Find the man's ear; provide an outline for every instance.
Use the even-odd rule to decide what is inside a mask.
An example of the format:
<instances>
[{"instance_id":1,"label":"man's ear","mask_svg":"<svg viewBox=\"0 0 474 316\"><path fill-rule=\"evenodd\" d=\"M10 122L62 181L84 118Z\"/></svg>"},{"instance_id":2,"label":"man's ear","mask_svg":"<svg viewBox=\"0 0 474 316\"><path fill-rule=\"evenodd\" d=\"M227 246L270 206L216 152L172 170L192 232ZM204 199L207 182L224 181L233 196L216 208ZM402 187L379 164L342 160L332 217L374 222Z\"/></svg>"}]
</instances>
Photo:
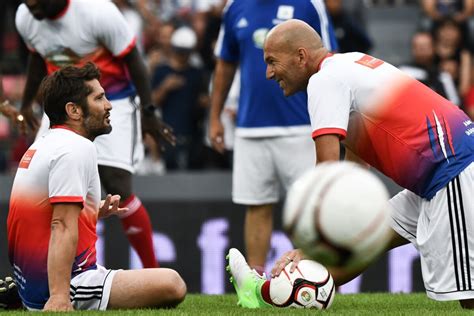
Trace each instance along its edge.
<instances>
[{"instance_id":1,"label":"man's ear","mask_svg":"<svg viewBox=\"0 0 474 316\"><path fill-rule=\"evenodd\" d=\"M80 120L83 114L82 109L78 104L72 102L68 102L65 106L66 113L69 119L73 120L74 121Z\"/></svg>"},{"instance_id":2,"label":"man's ear","mask_svg":"<svg viewBox=\"0 0 474 316\"><path fill-rule=\"evenodd\" d=\"M308 52L304 47L300 47L299 49L298 47L298 62L302 65L306 65L308 58Z\"/></svg>"}]
</instances>

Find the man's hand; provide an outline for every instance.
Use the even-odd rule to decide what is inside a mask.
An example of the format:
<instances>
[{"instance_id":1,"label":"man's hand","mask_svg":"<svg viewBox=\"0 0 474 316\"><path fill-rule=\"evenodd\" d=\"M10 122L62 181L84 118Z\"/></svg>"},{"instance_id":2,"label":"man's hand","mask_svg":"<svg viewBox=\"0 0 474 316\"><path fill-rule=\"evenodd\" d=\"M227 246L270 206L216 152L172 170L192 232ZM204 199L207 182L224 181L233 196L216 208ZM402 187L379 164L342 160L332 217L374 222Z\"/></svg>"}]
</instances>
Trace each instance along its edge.
<instances>
[{"instance_id":1,"label":"man's hand","mask_svg":"<svg viewBox=\"0 0 474 316\"><path fill-rule=\"evenodd\" d=\"M100 219L108 217L112 215L120 215L128 211L128 208L119 208L120 199L120 195L114 195L108 194L105 200L102 200L99 208L99 212L98 216Z\"/></svg>"},{"instance_id":2,"label":"man's hand","mask_svg":"<svg viewBox=\"0 0 474 316\"><path fill-rule=\"evenodd\" d=\"M300 249L295 249L287 252L279 259L276 262L273 268L272 267L271 276L274 277L279 276L280 274L289 263L292 263L290 270L291 273L294 272L300 260L301 260L305 257Z\"/></svg>"},{"instance_id":3,"label":"man's hand","mask_svg":"<svg viewBox=\"0 0 474 316\"><path fill-rule=\"evenodd\" d=\"M74 311L73 307L71 303L69 295L52 295L48 300L45 305L43 309L43 311L52 311L56 312L65 311Z\"/></svg>"},{"instance_id":4,"label":"man's hand","mask_svg":"<svg viewBox=\"0 0 474 316\"><path fill-rule=\"evenodd\" d=\"M154 110L146 108L142 112L142 130L143 134L149 134L154 139L157 144L164 144L163 140L174 146L176 145L176 138L171 127L154 114Z\"/></svg>"},{"instance_id":5,"label":"man's hand","mask_svg":"<svg viewBox=\"0 0 474 316\"><path fill-rule=\"evenodd\" d=\"M174 74L169 74L171 75L167 75L162 84L164 89L167 91L173 91L180 88L185 85L186 79L182 76Z\"/></svg>"},{"instance_id":6,"label":"man's hand","mask_svg":"<svg viewBox=\"0 0 474 316\"><path fill-rule=\"evenodd\" d=\"M220 119L218 118L212 118L211 116L209 130L209 135L211 142L213 148L217 151L222 154L225 152L224 133L224 128L222 123Z\"/></svg>"},{"instance_id":7,"label":"man's hand","mask_svg":"<svg viewBox=\"0 0 474 316\"><path fill-rule=\"evenodd\" d=\"M24 116L12 105L10 103L7 99L1 103L0 104L0 113L9 119L12 124L16 126L21 130L25 129L24 128L25 122Z\"/></svg>"}]
</instances>

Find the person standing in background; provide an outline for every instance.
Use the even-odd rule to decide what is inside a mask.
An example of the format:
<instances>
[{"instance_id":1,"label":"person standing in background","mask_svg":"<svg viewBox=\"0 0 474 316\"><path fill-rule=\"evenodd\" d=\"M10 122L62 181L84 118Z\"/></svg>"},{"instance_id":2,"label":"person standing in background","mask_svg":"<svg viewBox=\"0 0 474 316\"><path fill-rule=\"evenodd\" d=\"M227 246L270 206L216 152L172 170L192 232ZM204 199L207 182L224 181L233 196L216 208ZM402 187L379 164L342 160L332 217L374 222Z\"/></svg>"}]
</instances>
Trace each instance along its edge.
<instances>
[{"instance_id":1,"label":"person standing in background","mask_svg":"<svg viewBox=\"0 0 474 316\"><path fill-rule=\"evenodd\" d=\"M411 41L411 49L412 61L408 63L398 66L399 69L423 83L439 94L448 99L453 103L459 106L461 102L453 79L449 73L442 71L435 61L436 59L434 48L434 41L433 37L429 32L419 31L414 34Z\"/></svg>"},{"instance_id":2,"label":"person standing in background","mask_svg":"<svg viewBox=\"0 0 474 316\"><path fill-rule=\"evenodd\" d=\"M132 190L132 176L136 165L143 157L142 133L148 133L158 140L163 137L169 141L174 142L172 130L155 115L155 109L152 104L150 82L145 65L137 48L135 36L123 16L111 1L59 0L28 0L18 8L16 15L16 27L30 50L27 78L22 105L21 112L25 119L25 127L34 133L40 125L33 113L32 108L41 80L49 73L68 65L80 65L90 61L96 63L102 74L101 83L114 108L111 112L111 118L115 127L111 133L97 137L94 142L97 147L100 178L106 192L120 195L123 201L120 206L130 209L119 216L128 239L138 254L144 267L158 267L154 251L151 223L146 208ZM42 128L47 128L49 124L44 122ZM136 103L138 94L140 104Z\"/></svg>"},{"instance_id":3,"label":"person standing in background","mask_svg":"<svg viewBox=\"0 0 474 316\"><path fill-rule=\"evenodd\" d=\"M247 205L244 232L244 238L249 264L259 272L263 272L270 245L273 226L273 206L279 199L280 183L286 188L307 169L314 165L315 158L310 137L310 123L306 108L306 93L301 93L289 99L285 99L277 84L266 80L262 48L265 36L272 27L288 19L297 18L307 21L320 33L328 50L338 49L335 38L325 7L323 0L312 1L308 0L294 1L283 0L269 1L249 1L237 0L228 2L224 10L223 20L215 51L217 59L211 94L211 104L209 128L209 135L213 148L223 154L225 150L224 130L221 118L221 113L236 70L240 66L241 82L234 148L233 181L233 203ZM297 162L293 157L296 152L300 158Z\"/></svg>"}]
</instances>

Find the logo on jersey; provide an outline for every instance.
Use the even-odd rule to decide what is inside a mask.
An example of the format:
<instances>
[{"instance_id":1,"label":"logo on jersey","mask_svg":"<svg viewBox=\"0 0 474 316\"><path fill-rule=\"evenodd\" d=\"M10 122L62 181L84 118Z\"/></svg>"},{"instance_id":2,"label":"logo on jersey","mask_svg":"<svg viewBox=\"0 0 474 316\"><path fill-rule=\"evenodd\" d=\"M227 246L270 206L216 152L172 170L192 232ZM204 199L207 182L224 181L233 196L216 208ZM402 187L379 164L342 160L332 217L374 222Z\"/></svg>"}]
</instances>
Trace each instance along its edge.
<instances>
[{"instance_id":1,"label":"logo on jersey","mask_svg":"<svg viewBox=\"0 0 474 316\"><path fill-rule=\"evenodd\" d=\"M275 19L273 19L272 23L276 25L282 23L282 22L293 18L294 16L294 8L293 6L285 5L280 5L279 8L278 6L277 15Z\"/></svg>"},{"instance_id":2,"label":"logo on jersey","mask_svg":"<svg viewBox=\"0 0 474 316\"><path fill-rule=\"evenodd\" d=\"M261 28L254 31L252 38L253 36L253 41L255 46L260 49L264 48L263 47L263 44L266 36L269 31L269 29L267 28Z\"/></svg>"},{"instance_id":3,"label":"logo on jersey","mask_svg":"<svg viewBox=\"0 0 474 316\"><path fill-rule=\"evenodd\" d=\"M277 15L277 19L284 20L292 19L294 16L294 8L293 6L285 5L280 5L278 8Z\"/></svg>"},{"instance_id":4,"label":"logo on jersey","mask_svg":"<svg viewBox=\"0 0 474 316\"><path fill-rule=\"evenodd\" d=\"M75 52L68 48L65 48L61 47L49 53L44 57L47 61L47 62L57 67L62 67L70 65L74 65L79 63L81 59Z\"/></svg>"},{"instance_id":5,"label":"logo on jersey","mask_svg":"<svg viewBox=\"0 0 474 316\"><path fill-rule=\"evenodd\" d=\"M385 62L381 60L366 54L363 57L356 61L354 62L364 66L365 66L369 68L374 69L378 67L384 63Z\"/></svg>"},{"instance_id":6,"label":"logo on jersey","mask_svg":"<svg viewBox=\"0 0 474 316\"><path fill-rule=\"evenodd\" d=\"M31 162L35 154L36 150L32 149L30 149L26 151L21 160L19 164L19 168L21 168L28 169Z\"/></svg>"},{"instance_id":7,"label":"logo on jersey","mask_svg":"<svg viewBox=\"0 0 474 316\"><path fill-rule=\"evenodd\" d=\"M434 110L432 120L426 115L426 119L428 134L432 151L435 157L439 156L441 153L449 164L449 157L455 156L454 145L453 147L451 133L449 127L446 123L444 117L439 117Z\"/></svg>"},{"instance_id":8,"label":"logo on jersey","mask_svg":"<svg viewBox=\"0 0 474 316\"><path fill-rule=\"evenodd\" d=\"M238 22L236 26L238 28L244 28L248 26L248 22L246 18L244 17L242 17Z\"/></svg>"}]
</instances>

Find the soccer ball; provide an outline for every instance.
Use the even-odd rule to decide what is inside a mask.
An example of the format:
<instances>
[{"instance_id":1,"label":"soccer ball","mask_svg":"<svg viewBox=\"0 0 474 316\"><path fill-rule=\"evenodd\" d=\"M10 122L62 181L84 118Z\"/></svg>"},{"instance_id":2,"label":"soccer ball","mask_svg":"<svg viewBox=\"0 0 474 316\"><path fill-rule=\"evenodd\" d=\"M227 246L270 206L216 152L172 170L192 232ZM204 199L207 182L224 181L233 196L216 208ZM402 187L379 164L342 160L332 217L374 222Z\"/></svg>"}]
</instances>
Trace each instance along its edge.
<instances>
[{"instance_id":1,"label":"soccer ball","mask_svg":"<svg viewBox=\"0 0 474 316\"><path fill-rule=\"evenodd\" d=\"M335 285L331 275L325 267L315 261L307 260L303 260L299 262L296 270L292 273L290 273L291 264L288 264L278 277L271 279L269 290L270 294L270 298L275 306L282 307L310 308L325 309L330 308L335 295Z\"/></svg>"},{"instance_id":2,"label":"soccer ball","mask_svg":"<svg viewBox=\"0 0 474 316\"><path fill-rule=\"evenodd\" d=\"M386 246L390 238L388 193L382 182L373 174L357 164L350 162L327 162L318 165L306 173L294 183L288 192L284 208L283 224L295 246L303 251L308 258L315 260L326 266L333 266L351 268L362 266L372 261Z\"/></svg>"}]
</instances>

